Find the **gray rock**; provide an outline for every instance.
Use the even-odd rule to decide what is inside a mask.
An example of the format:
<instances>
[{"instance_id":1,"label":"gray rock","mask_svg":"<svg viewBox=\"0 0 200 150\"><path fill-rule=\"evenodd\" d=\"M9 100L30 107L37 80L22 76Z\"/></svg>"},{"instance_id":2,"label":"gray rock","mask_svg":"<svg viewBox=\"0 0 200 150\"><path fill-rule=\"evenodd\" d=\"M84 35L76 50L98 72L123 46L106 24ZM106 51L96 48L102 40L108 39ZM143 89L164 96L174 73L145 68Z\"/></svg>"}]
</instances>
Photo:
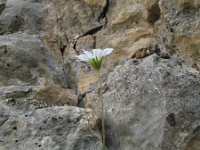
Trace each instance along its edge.
<instances>
[{"instance_id":1,"label":"gray rock","mask_svg":"<svg viewBox=\"0 0 200 150\"><path fill-rule=\"evenodd\" d=\"M48 8L49 12L45 19L45 24L47 25L47 29L51 31L53 27L55 32L55 33L59 34L61 32L65 32L69 40L73 40L76 36L82 36L93 29L97 28L102 25L99 21L102 12L106 4L106 0L93 0L95 1L87 0L79 1L67 0L69 1L62 0L56 1L58 0L52 0L48 2ZM70 12L71 13L66 13L66 12Z\"/></svg>"},{"instance_id":2,"label":"gray rock","mask_svg":"<svg viewBox=\"0 0 200 150\"><path fill-rule=\"evenodd\" d=\"M20 83L22 84L26 84L30 83L35 84L37 83L37 78L41 77L42 75L47 76L48 76L52 79L55 79L55 81L61 84L64 80L64 76L62 70L62 66L58 64L53 54L51 54L49 50L45 48L40 39L36 35L32 35L16 33L16 34L5 35L0 37L0 53L1 61L0 65L1 77L1 85L12 85L14 81L12 80L14 79L19 81L18 84L20 81L24 83ZM36 70L35 71L30 69L32 68ZM16 82L17 85L17 81Z\"/></svg>"},{"instance_id":3,"label":"gray rock","mask_svg":"<svg viewBox=\"0 0 200 150\"><path fill-rule=\"evenodd\" d=\"M158 39L160 39L159 45L163 46L160 46L162 51L165 49L170 53L179 56L183 62L189 66L194 68L198 70L200 70L200 53L199 48L200 44L200 29L199 31L200 23L200 10L199 12L200 6L200 1L198 0L177 0L173 1L169 0L161 0L159 1L159 5L161 12L161 18L158 23L155 27L155 31L157 35Z\"/></svg>"},{"instance_id":4,"label":"gray rock","mask_svg":"<svg viewBox=\"0 0 200 150\"><path fill-rule=\"evenodd\" d=\"M59 64L55 57L42 43L38 36L17 33L15 34L5 35L0 37L0 90L0 99L15 98L22 98L35 97L40 100L48 102L55 102L58 104L68 103L72 105L76 105L77 98L72 90L65 89L67 86L65 73L63 72L63 68L61 64ZM50 89L54 89L53 91Z\"/></svg>"},{"instance_id":5,"label":"gray rock","mask_svg":"<svg viewBox=\"0 0 200 150\"><path fill-rule=\"evenodd\" d=\"M46 12L44 2L39 1L23 0L8 0L6 4L6 6L4 6L4 10L0 16L0 34L11 33L19 31L25 31L31 33L36 33L42 29L42 18L45 16Z\"/></svg>"},{"instance_id":6,"label":"gray rock","mask_svg":"<svg viewBox=\"0 0 200 150\"><path fill-rule=\"evenodd\" d=\"M89 109L81 109L77 107L64 106L60 106L50 107L40 109L36 109L36 106L29 104L25 105L25 102L20 103L16 101L4 101L0 103L0 117L1 118L6 118L2 124L2 119L0 119L0 149L3 150L48 150L101 150L102 147L101 140L99 133L95 131L98 119L96 115Z\"/></svg>"},{"instance_id":7,"label":"gray rock","mask_svg":"<svg viewBox=\"0 0 200 150\"><path fill-rule=\"evenodd\" d=\"M7 0L0 0L0 14L1 14L5 7L6 3Z\"/></svg>"},{"instance_id":8,"label":"gray rock","mask_svg":"<svg viewBox=\"0 0 200 150\"><path fill-rule=\"evenodd\" d=\"M113 72L109 74L106 84L104 86L105 93L104 94L104 98L106 114L106 132L107 144L110 150L159 150L159 149L166 150L182 150L193 145L193 150L198 150L200 138L199 139L200 115L200 76L199 72L194 72L180 65L179 61L175 59L163 59L155 54L148 57L142 60L129 60L116 67ZM99 103L94 101L98 95L94 95L92 101L94 105ZM92 96L89 92L88 95ZM98 111L98 104L97 106L96 105Z\"/></svg>"},{"instance_id":9,"label":"gray rock","mask_svg":"<svg viewBox=\"0 0 200 150\"><path fill-rule=\"evenodd\" d=\"M199 116L199 84L200 54L199 50L200 44L200 10L200 0L156 0L138 1L116 0L44 0L0 0L0 43L0 100L8 100L15 101L22 100L20 109L28 108L36 103L38 109L50 105L76 105L79 93L79 102L86 98L86 107L94 108L98 112L96 100L97 96L97 82L94 72L83 63L77 62L76 55L82 52L81 49L114 47L113 53L106 58L104 65L105 76L104 95L106 111L107 144L111 150L139 150L143 149L154 150L160 149L165 150L198 150L200 146ZM9 115L3 115L4 109L0 113L0 125L4 125L9 119ZM173 58L171 59L163 59L155 55L145 58L147 53L155 48L157 54L164 58ZM181 63L194 68L181 67ZM115 68L108 78L106 74L114 69ZM134 61L129 58L145 59ZM141 52L144 56L135 57ZM179 56L181 62L173 57ZM13 113L19 111L14 108ZM32 141L33 137L28 140Z\"/></svg>"},{"instance_id":10,"label":"gray rock","mask_svg":"<svg viewBox=\"0 0 200 150\"><path fill-rule=\"evenodd\" d=\"M46 16L44 16L44 26L46 33L42 38L46 41L46 45L48 45L50 49L53 49L59 59L64 62L65 69L68 75L70 82L69 80L70 87L74 89L77 87L78 75L79 71L77 66L77 62L74 56L79 53L80 53L83 48L95 47L95 37L92 36L102 29L105 24L105 20L104 11L106 6L107 0L83 0L79 1L69 0L52 0L47 2L48 4L47 6L48 12ZM84 43L85 40L89 42ZM61 56L61 52L62 50L62 58Z\"/></svg>"}]
</instances>

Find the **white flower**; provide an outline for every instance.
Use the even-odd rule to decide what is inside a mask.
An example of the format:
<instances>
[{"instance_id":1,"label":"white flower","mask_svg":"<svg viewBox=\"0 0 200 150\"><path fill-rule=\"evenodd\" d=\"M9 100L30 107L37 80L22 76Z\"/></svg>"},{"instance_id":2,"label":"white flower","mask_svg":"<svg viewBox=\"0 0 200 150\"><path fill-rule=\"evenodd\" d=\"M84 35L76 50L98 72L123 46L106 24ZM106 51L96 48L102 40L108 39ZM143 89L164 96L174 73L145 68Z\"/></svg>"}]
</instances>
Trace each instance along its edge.
<instances>
[{"instance_id":1,"label":"white flower","mask_svg":"<svg viewBox=\"0 0 200 150\"><path fill-rule=\"evenodd\" d=\"M107 48L103 50L101 49L93 49L92 52L83 50L84 52L85 53L78 56L75 56L81 61L86 61L87 62L92 59L97 57L100 58L104 57L109 54L113 52L111 51L114 49L110 48Z\"/></svg>"},{"instance_id":2,"label":"white flower","mask_svg":"<svg viewBox=\"0 0 200 150\"><path fill-rule=\"evenodd\" d=\"M112 54L113 49L111 48L107 48L103 50L101 49L93 49L92 52L83 50L84 51L83 54L82 54L78 56L75 56L81 61L89 62L89 63L94 69L99 70L101 67L102 61L105 56L110 54L111 52Z\"/></svg>"}]
</instances>

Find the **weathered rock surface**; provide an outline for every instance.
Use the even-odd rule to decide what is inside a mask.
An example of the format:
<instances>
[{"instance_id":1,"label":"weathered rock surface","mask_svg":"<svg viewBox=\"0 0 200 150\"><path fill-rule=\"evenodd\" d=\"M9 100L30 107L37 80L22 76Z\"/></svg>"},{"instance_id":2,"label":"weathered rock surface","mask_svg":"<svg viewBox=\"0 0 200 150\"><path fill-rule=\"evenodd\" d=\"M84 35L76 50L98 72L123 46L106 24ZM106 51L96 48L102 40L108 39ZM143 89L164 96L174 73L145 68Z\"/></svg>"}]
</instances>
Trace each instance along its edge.
<instances>
[{"instance_id":1,"label":"weathered rock surface","mask_svg":"<svg viewBox=\"0 0 200 150\"><path fill-rule=\"evenodd\" d=\"M35 0L7 0L5 6L3 7L5 7L3 11L0 16L0 34L11 33L19 31L23 31L31 33L37 33L43 28L42 24L43 20L42 16L43 18L47 12L46 6L44 4L46 3L41 1ZM0 4L1 6L1 1Z\"/></svg>"},{"instance_id":2,"label":"weathered rock surface","mask_svg":"<svg viewBox=\"0 0 200 150\"><path fill-rule=\"evenodd\" d=\"M3 10L4 10L6 3L7 0L0 0L0 15Z\"/></svg>"},{"instance_id":3,"label":"weathered rock surface","mask_svg":"<svg viewBox=\"0 0 200 150\"><path fill-rule=\"evenodd\" d=\"M86 48L95 48L95 37L92 35L102 29L105 24L105 10L107 6L107 0L92 0L94 1L89 0L77 1L71 0L67 1L63 0L54 0L52 1L47 1L48 3L47 7L48 13L43 19L44 23L45 32L41 34L41 37L47 46L55 53L58 60L64 63L65 69L70 80L72 90L73 89L78 87L74 86L78 84L79 76L76 75L79 74L79 70L80 66L78 67L75 56L76 54L80 53L81 49ZM87 36L90 38L85 40L89 42L83 44L83 42ZM80 77L83 81L87 78Z\"/></svg>"},{"instance_id":4,"label":"weathered rock surface","mask_svg":"<svg viewBox=\"0 0 200 150\"><path fill-rule=\"evenodd\" d=\"M92 34L94 41L95 39L93 46L99 48L103 48L110 47L114 48L113 53L109 56L107 58L104 65L105 71L106 73L110 71L118 64L129 58L133 57L137 52L139 50L146 49L147 51L151 51L150 47L155 45L156 41L153 29L152 23L157 21L160 16L160 12L158 4L158 1L154 0L145 1L135 1L109 0L107 6L109 7L105 10L106 12L105 19L107 20L107 24L100 30L96 34ZM84 76L80 76L80 80L79 80L78 84L88 85L84 90L81 86L78 90L82 93L85 93L85 91L90 91L92 87L96 82L96 80L91 81L90 84L88 84L88 78L94 78L96 77L91 75L88 77ZM81 42L84 37L79 37L76 47L80 50L81 48L85 48ZM91 47L88 41L85 46ZM154 11L158 9L158 12L151 12L151 8ZM154 21L149 22L154 16ZM87 74L92 74L89 70ZM148 16L151 19L147 20Z\"/></svg>"},{"instance_id":5,"label":"weathered rock surface","mask_svg":"<svg viewBox=\"0 0 200 150\"><path fill-rule=\"evenodd\" d=\"M114 48L113 53L106 58L102 70L105 83L104 96L106 103L107 142L111 150L153 149L172 150L178 149L182 150L198 150L199 146L199 95L200 43L200 0L147 0L143 1L135 0L80 0L0 0L0 100L38 100L53 105L76 105L78 101L82 105L85 98L86 107L90 107L98 112L98 106L96 90L98 89L96 76L92 69L84 63L78 62L75 56L83 51L81 49L104 48L110 47ZM140 60L132 62L131 58ZM107 74L112 71L108 79ZM151 55L155 53L160 56Z\"/></svg>"},{"instance_id":6,"label":"weathered rock surface","mask_svg":"<svg viewBox=\"0 0 200 150\"><path fill-rule=\"evenodd\" d=\"M156 150L160 149L165 150L198 150L200 146L199 142L200 113L200 75L198 71L190 70L180 64L180 62L175 59L163 59L155 54L141 60L129 60L116 67L113 72L109 74L106 84L104 86L104 98L106 114L106 122L107 144L110 150L146 150L144 149L152 150ZM88 93L86 102L90 100L90 105L96 106L98 111L98 102L97 97L94 93Z\"/></svg>"},{"instance_id":7,"label":"weathered rock surface","mask_svg":"<svg viewBox=\"0 0 200 150\"><path fill-rule=\"evenodd\" d=\"M200 41L200 7L200 1L196 0L173 0L175 1L167 0L161 0L159 1L159 5L161 12L161 18L155 28L155 31L158 32L158 38L160 38L160 45L164 45L163 50L166 49L172 54L175 54L179 56L185 64L199 70L200 62L200 51L199 47Z\"/></svg>"},{"instance_id":8,"label":"weathered rock surface","mask_svg":"<svg viewBox=\"0 0 200 150\"><path fill-rule=\"evenodd\" d=\"M84 110L77 107L63 106L46 107L46 108L37 109L37 106L25 101L4 101L0 103L0 150L16 150L14 149L22 150L84 150L101 150L102 148L101 140L100 136L96 130L97 122L97 116L89 109Z\"/></svg>"},{"instance_id":9,"label":"weathered rock surface","mask_svg":"<svg viewBox=\"0 0 200 150\"><path fill-rule=\"evenodd\" d=\"M66 89L67 87L66 77L61 64L58 63L55 57L42 43L38 36L18 33L14 34L6 35L0 37L0 91L0 99L25 98L36 98L43 101L54 104L65 104L76 105L77 101L77 97L73 91L69 89Z\"/></svg>"},{"instance_id":10,"label":"weathered rock surface","mask_svg":"<svg viewBox=\"0 0 200 150\"><path fill-rule=\"evenodd\" d=\"M183 63L195 69L199 70L200 62L199 63L200 58L199 41L200 38L199 33L200 22L199 18L200 14L199 12L200 6L198 0L190 0L192 1L184 0L160 0L132 1L114 0L116 1L110 0L106 13L105 17L107 20L107 24L99 31L95 34L93 34L95 41L95 46L98 48L113 47L114 51L106 60L105 67L107 68L105 72L112 70L115 66L128 58L133 57L142 58L148 55L142 55L151 50L152 46L158 45L158 49L161 56L166 57L170 54L179 57ZM88 43L84 45L77 42L77 49L85 48L85 46L92 47ZM94 84L95 80L94 82L88 85L87 90L82 90L82 88L78 89L83 93L86 91L89 91ZM87 78L81 76L81 83L86 84L82 82L87 81ZM141 55L137 55L138 51L143 51ZM80 38L78 41L82 39ZM88 78L92 78L91 76Z\"/></svg>"}]
</instances>

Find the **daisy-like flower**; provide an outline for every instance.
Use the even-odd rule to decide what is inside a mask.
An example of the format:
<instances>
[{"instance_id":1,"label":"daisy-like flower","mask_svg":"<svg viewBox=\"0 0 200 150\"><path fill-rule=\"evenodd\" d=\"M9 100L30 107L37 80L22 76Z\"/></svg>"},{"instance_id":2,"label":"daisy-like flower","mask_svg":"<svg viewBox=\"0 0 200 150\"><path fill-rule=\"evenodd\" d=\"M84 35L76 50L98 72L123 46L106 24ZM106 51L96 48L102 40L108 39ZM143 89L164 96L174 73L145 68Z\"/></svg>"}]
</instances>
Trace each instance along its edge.
<instances>
[{"instance_id":1,"label":"daisy-like flower","mask_svg":"<svg viewBox=\"0 0 200 150\"><path fill-rule=\"evenodd\" d=\"M91 52L89 51L82 50L84 51L83 54L76 56L80 61L84 61L89 63L95 70L100 70L102 63L103 59L105 56L110 54L111 52L112 54L113 49L111 48L108 48L104 49L93 49Z\"/></svg>"}]
</instances>

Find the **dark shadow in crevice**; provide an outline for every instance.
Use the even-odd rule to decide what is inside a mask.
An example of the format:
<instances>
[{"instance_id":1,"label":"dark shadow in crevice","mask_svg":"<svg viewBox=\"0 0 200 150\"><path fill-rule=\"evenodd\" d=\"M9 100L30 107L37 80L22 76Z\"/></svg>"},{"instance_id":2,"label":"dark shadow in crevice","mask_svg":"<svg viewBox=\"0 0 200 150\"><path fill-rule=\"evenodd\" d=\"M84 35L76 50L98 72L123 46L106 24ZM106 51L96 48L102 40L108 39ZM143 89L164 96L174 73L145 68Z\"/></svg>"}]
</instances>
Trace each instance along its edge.
<instances>
[{"instance_id":1,"label":"dark shadow in crevice","mask_svg":"<svg viewBox=\"0 0 200 150\"><path fill-rule=\"evenodd\" d=\"M153 23L159 20L161 15L160 8L158 4L158 0L157 2L150 6L147 10L148 11L147 20L149 23Z\"/></svg>"}]
</instances>

